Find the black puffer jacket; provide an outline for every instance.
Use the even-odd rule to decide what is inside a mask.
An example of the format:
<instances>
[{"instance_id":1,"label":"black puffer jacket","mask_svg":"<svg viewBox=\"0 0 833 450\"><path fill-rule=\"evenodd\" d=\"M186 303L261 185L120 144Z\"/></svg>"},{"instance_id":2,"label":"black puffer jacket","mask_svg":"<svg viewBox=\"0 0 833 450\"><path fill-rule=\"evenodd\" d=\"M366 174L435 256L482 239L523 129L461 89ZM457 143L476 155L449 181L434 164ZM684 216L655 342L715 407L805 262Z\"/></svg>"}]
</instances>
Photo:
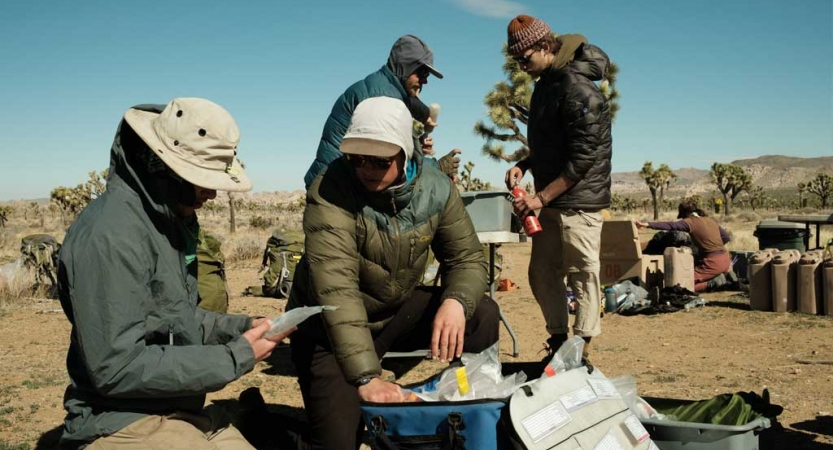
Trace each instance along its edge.
<instances>
[{"instance_id":1,"label":"black puffer jacket","mask_svg":"<svg viewBox=\"0 0 833 450\"><path fill-rule=\"evenodd\" d=\"M518 165L523 169L531 169L536 191L540 191L560 175L577 182L572 188L549 203L548 208L601 209L610 207L612 138L610 110L608 103L594 82L602 79L609 67L609 58L600 48L584 43L576 51L573 61L560 69L550 69L544 72L536 85L531 99L528 132L530 156Z\"/></svg>"}]
</instances>

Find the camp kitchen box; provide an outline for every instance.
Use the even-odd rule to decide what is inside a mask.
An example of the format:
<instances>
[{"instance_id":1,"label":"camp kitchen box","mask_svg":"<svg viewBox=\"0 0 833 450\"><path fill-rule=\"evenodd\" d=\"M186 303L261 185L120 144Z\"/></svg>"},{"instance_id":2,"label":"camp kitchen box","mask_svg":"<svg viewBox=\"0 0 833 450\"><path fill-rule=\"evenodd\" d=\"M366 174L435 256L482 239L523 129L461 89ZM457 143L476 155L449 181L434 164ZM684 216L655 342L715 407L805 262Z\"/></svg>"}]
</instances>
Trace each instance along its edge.
<instances>
[{"instance_id":1,"label":"camp kitchen box","mask_svg":"<svg viewBox=\"0 0 833 450\"><path fill-rule=\"evenodd\" d=\"M612 285L618 281L637 277L642 285L649 288L656 286L662 287L664 283L664 257L660 255L643 255L638 233L635 224L630 220L605 220L602 227L600 249L600 284L605 285Z\"/></svg>"},{"instance_id":2,"label":"camp kitchen box","mask_svg":"<svg viewBox=\"0 0 833 450\"><path fill-rule=\"evenodd\" d=\"M771 420L765 417L761 417L743 425L735 426L651 419L639 419L647 430L654 444L661 450L759 450L759 435L761 431L771 426ZM650 398L643 398L653 407L662 409L663 405L682 405L694 402L690 400L681 400Z\"/></svg>"},{"instance_id":3,"label":"camp kitchen box","mask_svg":"<svg viewBox=\"0 0 833 450\"><path fill-rule=\"evenodd\" d=\"M482 232L511 231L511 227L512 203L507 198L509 194L507 191L472 191L468 192L462 192L461 195L465 208L471 219L474 225L476 233Z\"/></svg>"}]
</instances>

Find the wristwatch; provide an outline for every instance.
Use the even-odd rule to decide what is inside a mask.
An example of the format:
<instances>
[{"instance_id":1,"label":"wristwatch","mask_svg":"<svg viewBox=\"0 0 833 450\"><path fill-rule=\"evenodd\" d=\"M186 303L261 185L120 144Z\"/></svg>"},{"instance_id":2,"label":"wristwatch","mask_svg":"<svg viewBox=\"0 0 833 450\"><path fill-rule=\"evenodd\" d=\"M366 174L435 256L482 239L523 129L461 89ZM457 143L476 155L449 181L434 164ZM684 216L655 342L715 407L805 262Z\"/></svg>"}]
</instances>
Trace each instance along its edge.
<instances>
[{"instance_id":1,"label":"wristwatch","mask_svg":"<svg viewBox=\"0 0 833 450\"><path fill-rule=\"evenodd\" d=\"M375 376L366 376L361 378L354 383L355 387L360 387L365 385L372 381L374 379L379 377L374 375Z\"/></svg>"}]
</instances>

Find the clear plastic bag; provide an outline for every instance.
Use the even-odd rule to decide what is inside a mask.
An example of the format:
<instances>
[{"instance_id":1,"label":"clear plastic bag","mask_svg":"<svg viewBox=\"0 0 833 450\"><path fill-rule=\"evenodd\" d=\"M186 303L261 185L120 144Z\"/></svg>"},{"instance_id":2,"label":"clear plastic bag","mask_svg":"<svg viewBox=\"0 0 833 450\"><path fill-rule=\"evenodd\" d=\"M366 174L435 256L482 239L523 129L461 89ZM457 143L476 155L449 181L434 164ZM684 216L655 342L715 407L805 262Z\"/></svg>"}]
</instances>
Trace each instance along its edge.
<instances>
[{"instance_id":1,"label":"clear plastic bag","mask_svg":"<svg viewBox=\"0 0 833 450\"><path fill-rule=\"evenodd\" d=\"M648 291L641 287L632 283L630 280L625 280L612 286L615 292L616 302L617 303L615 311L627 309L629 307L636 301L647 298L648 294Z\"/></svg>"},{"instance_id":2,"label":"clear plastic bag","mask_svg":"<svg viewBox=\"0 0 833 450\"><path fill-rule=\"evenodd\" d=\"M453 367L445 370L437 381L413 390L424 401L458 401L491 398L506 398L526 381L526 375L522 372L505 377L501 374L501 364L498 357L499 347L497 343L480 353L464 353L461 358L462 367Z\"/></svg>"},{"instance_id":3,"label":"clear plastic bag","mask_svg":"<svg viewBox=\"0 0 833 450\"><path fill-rule=\"evenodd\" d=\"M301 323L310 317L323 311L336 310L337 306L306 306L293 309L277 317L270 320L271 326L269 330L264 334L263 338L269 338L287 331Z\"/></svg>"},{"instance_id":4,"label":"clear plastic bag","mask_svg":"<svg viewBox=\"0 0 833 450\"><path fill-rule=\"evenodd\" d=\"M631 375L626 375L611 380L611 381L632 413L641 419L677 420L673 415L666 415L659 413L647 402L637 394L637 386L635 377Z\"/></svg>"},{"instance_id":5,"label":"clear plastic bag","mask_svg":"<svg viewBox=\"0 0 833 450\"><path fill-rule=\"evenodd\" d=\"M564 342L555 353L548 364L543 376L553 376L578 367L582 365L582 356L585 340L578 336L574 336ZM552 374L548 373L551 368Z\"/></svg>"}]
</instances>

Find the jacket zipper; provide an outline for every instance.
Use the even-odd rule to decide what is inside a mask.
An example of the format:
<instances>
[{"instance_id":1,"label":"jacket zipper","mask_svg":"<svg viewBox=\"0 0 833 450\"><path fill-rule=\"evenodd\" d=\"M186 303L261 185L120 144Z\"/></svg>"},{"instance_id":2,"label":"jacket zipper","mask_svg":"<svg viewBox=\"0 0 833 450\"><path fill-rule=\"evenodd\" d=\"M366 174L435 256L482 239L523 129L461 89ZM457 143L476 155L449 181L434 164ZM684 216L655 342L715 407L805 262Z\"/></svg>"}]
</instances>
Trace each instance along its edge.
<instances>
[{"instance_id":1,"label":"jacket zipper","mask_svg":"<svg viewBox=\"0 0 833 450\"><path fill-rule=\"evenodd\" d=\"M174 328L173 324L169 324L168 327L168 333L169 341L169 345L172 346L174 345Z\"/></svg>"},{"instance_id":2,"label":"jacket zipper","mask_svg":"<svg viewBox=\"0 0 833 450\"><path fill-rule=\"evenodd\" d=\"M398 222L396 218L397 209L395 203L395 199L392 193L391 195L391 203L393 210L393 214L391 217L391 223L394 230L395 242L399 243L399 233ZM396 274L398 273L398 269L400 258L398 250L395 261L393 271L390 278L390 286L391 298L395 293L395 286Z\"/></svg>"}]
</instances>

